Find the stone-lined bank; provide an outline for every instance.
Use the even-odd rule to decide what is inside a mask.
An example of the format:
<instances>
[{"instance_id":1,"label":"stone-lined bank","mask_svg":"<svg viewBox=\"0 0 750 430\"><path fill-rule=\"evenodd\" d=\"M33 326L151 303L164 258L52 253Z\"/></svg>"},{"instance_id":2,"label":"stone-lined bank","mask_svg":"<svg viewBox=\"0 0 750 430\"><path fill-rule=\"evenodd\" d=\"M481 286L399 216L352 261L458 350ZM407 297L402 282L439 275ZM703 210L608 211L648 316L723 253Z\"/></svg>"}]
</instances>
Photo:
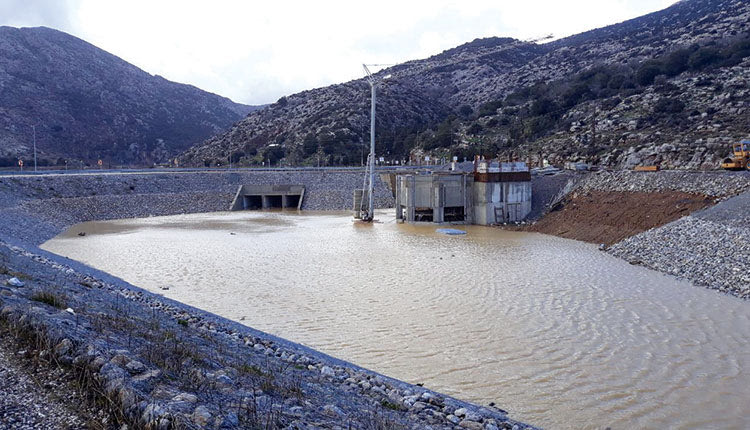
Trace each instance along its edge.
<instances>
[{"instance_id":1,"label":"stone-lined bank","mask_svg":"<svg viewBox=\"0 0 750 430\"><path fill-rule=\"evenodd\" d=\"M251 184L300 184L306 187L302 210L351 210L354 189L362 186L363 172L354 170L322 170L294 170L264 171L244 170L222 171L179 171L123 173L0 176L0 237L10 237L37 245L55 236L69 226L86 221L224 211L228 209L239 186ZM393 195L376 174L376 207L393 207Z\"/></svg>"},{"instance_id":2,"label":"stone-lined bank","mask_svg":"<svg viewBox=\"0 0 750 430\"><path fill-rule=\"evenodd\" d=\"M32 333L36 341L28 350L38 358L52 360L71 373L85 376L86 381L115 407L117 422L145 428L229 428L248 427L309 429L316 428L421 428L520 429L530 427L507 418L507 412L492 406L477 406L378 374L200 310L139 289L105 273L38 249L36 245L74 223L89 220L225 210L237 185L254 181L273 183L301 183L307 187L306 209L343 209L349 206L352 189L362 182L358 172L209 172L191 173L0 178L0 273L0 322L18 333ZM391 192L381 185L378 189L379 204L388 205ZM23 279L24 287L5 285L11 276Z\"/></svg>"},{"instance_id":3,"label":"stone-lined bank","mask_svg":"<svg viewBox=\"0 0 750 430\"><path fill-rule=\"evenodd\" d=\"M634 264L641 264L653 269L687 279L697 284L745 299L750 299L750 225L750 190L740 195L728 199L713 207L682 218L673 222L629 238L610 248L609 252Z\"/></svg>"},{"instance_id":4,"label":"stone-lined bank","mask_svg":"<svg viewBox=\"0 0 750 430\"><path fill-rule=\"evenodd\" d=\"M657 200L664 196L680 193L697 198L710 198L715 206L692 213L680 213L681 209L690 207L690 199L672 202L676 205L673 210L681 217L663 225L659 225L618 242L607 248L607 252L636 264L689 280L693 283L746 299L750 298L750 208L750 172L692 172L680 171L642 172L624 171L608 172L604 171L588 175L575 183L566 202L574 205L577 198L603 194L626 196L640 194L639 198ZM640 215L644 220L657 218L663 214L649 214L647 208L652 206L650 200L641 205L620 197L620 203L629 205L622 209L624 214L642 209ZM614 207L602 204L599 208L594 208L593 219L603 223ZM630 221L623 216L622 222ZM619 226L622 230L628 226Z\"/></svg>"}]
</instances>

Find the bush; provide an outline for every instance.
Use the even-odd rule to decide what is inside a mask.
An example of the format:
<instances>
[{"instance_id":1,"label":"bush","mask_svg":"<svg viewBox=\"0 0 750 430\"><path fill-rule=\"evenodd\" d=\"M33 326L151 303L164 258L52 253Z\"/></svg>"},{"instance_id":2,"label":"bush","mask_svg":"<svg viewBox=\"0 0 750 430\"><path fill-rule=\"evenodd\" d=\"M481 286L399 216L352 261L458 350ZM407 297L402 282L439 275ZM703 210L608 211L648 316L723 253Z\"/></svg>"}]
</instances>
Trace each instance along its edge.
<instances>
[{"instance_id":1,"label":"bush","mask_svg":"<svg viewBox=\"0 0 750 430\"><path fill-rule=\"evenodd\" d=\"M736 65L742 62L745 58L750 56L750 40L743 40L730 46L724 50L723 55L724 59L719 63L720 66L725 67L731 67Z\"/></svg>"},{"instance_id":2,"label":"bush","mask_svg":"<svg viewBox=\"0 0 750 430\"><path fill-rule=\"evenodd\" d=\"M554 119L549 116L537 116L532 118L525 123L524 132L524 137L528 139L532 139L544 134L551 132L553 130L555 123Z\"/></svg>"},{"instance_id":3,"label":"bush","mask_svg":"<svg viewBox=\"0 0 750 430\"><path fill-rule=\"evenodd\" d=\"M451 118L441 123L432 137L426 140L424 148L428 150L443 147L450 147L454 142L453 126Z\"/></svg>"},{"instance_id":4,"label":"bush","mask_svg":"<svg viewBox=\"0 0 750 430\"><path fill-rule=\"evenodd\" d=\"M284 151L283 147L279 146L270 146L263 149L263 160L270 160L271 163L275 163L284 157Z\"/></svg>"},{"instance_id":5,"label":"bush","mask_svg":"<svg viewBox=\"0 0 750 430\"><path fill-rule=\"evenodd\" d=\"M670 114L679 113L683 111L686 105L679 99L666 98L662 98L655 104L654 109L654 113L665 113Z\"/></svg>"},{"instance_id":6,"label":"bush","mask_svg":"<svg viewBox=\"0 0 750 430\"><path fill-rule=\"evenodd\" d=\"M639 68L635 75L637 83L642 86L646 86L651 85L654 81L656 77L662 73L661 67L656 64L652 63L646 63Z\"/></svg>"},{"instance_id":7,"label":"bush","mask_svg":"<svg viewBox=\"0 0 750 430\"><path fill-rule=\"evenodd\" d=\"M483 130L483 128L480 124L475 122L467 129L467 133L471 135L476 135L480 134Z\"/></svg>"},{"instance_id":8,"label":"bush","mask_svg":"<svg viewBox=\"0 0 750 430\"><path fill-rule=\"evenodd\" d=\"M60 297L51 292L47 291L38 291L32 295L31 299L38 302L44 303L56 308L61 309L66 308L64 297Z\"/></svg>"},{"instance_id":9,"label":"bush","mask_svg":"<svg viewBox=\"0 0 750 430\"><path fill-rule=\"evenodd\" d=\"M0 157L0 167L10 167L17 166L17 159L13 157Z\"/></svg>"},{"instance_id":10,"label":"bush","mask_svg":"<svg viewBox=\"0 0 750 430\"><path fill-rule=\"evenodd\" d=\"M458 112L462 117L466 118L470 117L473 113L473 109L470 105L466 104L465 104L460 107L459 106Z\"/></svg>"},{"instance_id":11,"label":"bush","mask_svg":"<svg viewBox=\"0 0 750 430\"><path fill-rule=\"evenodd\" d=\"M549 114L554 112L558 110L559 108L555 102L551 98L543 97L534 101L531 107L531 114L535 116L539 116Z\"/></svg>"},{"instance_id":12,"label":"bush","mask_svg":"<svg viewBox=\"0 0 750 430\"><path fill-rule=\"evenodd\" d=\"M608 83L608 88L615 90L621 89L625 83L627 79L625 75L619 74L618 74L611 77Z\"/></svg>"},{"instance_id":13,"label":"bush","mask_svg":"<svg viewBox=\"0 0 750 430\"><path fill-rule=\"evenodd\" d=\"M500 107L502 107L502 101L497 100L489 102L480 105L478 112L478 117L482 117L495 115Z\"/></svg>"},{"instance_id":14,"label":"bush","mask_svg":"<svg viewBox=\"0 0 750 430\"><path fill-rule=\"evenodd\" d=\"M663 73L669 76L675 76L687 70L688 70L688 61L695 49L685 48L673 52L666 57L663 64Z\"/></svg>"},{"instance_id":15,"label":"bush","mask_svg":"<svg viewBox=\"0 0 750 430\"><path fill-rule=\"evenodd\" d=\"M304 137L303 144L303 152L305 156L310 156L317 152L318 148L318 142L314 135L311 133Z\"/></svg>"},{"instance_id":16,"label":"bush","mask_svg":"<svg viewBox=\"0 0 750 430\"><path fill-rule=\"evenodd\" d=\"M587 85L583 84L579 84L569 89L563 94L562 98L562 102L564 107L572 107L581 102L585 100L592 95L592 94Z\"/></svg>"},{"instance_id":17,"label":"bush","mask_svg":"<svg viewBox=\"0 0 750 430\"><path fill-rule=\"evenodd\" d=\"M715 47L705 47L697 50L688 58L688 67L692 70L700 70L705 68L722 60L722 56L720 50Z\"/></svg>"}]
</instances>

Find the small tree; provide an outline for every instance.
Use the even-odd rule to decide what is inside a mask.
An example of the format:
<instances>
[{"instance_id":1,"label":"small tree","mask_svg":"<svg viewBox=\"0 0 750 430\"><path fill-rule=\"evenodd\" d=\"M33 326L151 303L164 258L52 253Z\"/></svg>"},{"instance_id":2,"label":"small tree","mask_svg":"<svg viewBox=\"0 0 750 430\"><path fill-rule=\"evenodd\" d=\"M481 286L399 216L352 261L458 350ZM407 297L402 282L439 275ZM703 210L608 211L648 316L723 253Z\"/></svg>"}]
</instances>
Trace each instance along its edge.
<instances>
[{"instance_id":1,"label":"small tree","mask_svg":"<svg viewBox=\"0 0 750 430\"><path fill-rule=\"evenodd\" d=\"M304 155L309 157L317 152L318 148L318 142L315 136L311 132L304 137L303 143L303 151Z\"/></svg>"},{"instance_id":2,"label":"small tree","mask_svg":"<svg viewBox=\"0 0 750 430\"><path fill-rule=\"evenodd\" d=\"M483 128L481 124L475 122L475 123L468 127L467 132L468 134L472 135L476 135L480 134L483 130Z\"/></svg>"},{"instance_id":3,"label":"small tree","mask_svg":"<svg viewBox=\"0 0 750 430\"><path fill-rule=\"evenodd\" d=\"M652 84L658 75L662 74L661 68L655 64L650 63L646 63L637 70L636 75L636 81L639 85L643 86L647 86Z\"/></svg>"},{"instance_id":4,"label":"small tree","mask_svg":"<svg viewBox=\"0 0 750 430\"><path fill-rule=\"evenodd\" d=\"M458 113L464 118L468 118L474 113L473 109L470 105L466 104L463 105L458 108Z\"/></svg>"}]
</instances>

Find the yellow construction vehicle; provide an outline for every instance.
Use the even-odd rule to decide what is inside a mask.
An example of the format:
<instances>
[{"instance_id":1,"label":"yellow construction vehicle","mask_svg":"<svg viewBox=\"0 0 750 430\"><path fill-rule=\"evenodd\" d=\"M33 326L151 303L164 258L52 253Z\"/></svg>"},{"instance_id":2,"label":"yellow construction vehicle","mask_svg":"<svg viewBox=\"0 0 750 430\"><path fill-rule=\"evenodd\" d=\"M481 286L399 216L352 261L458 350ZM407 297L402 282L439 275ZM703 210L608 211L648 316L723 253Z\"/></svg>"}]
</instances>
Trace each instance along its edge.
<instances>
[{"instance_id":1,"label":"yellow construction vehicle","mask_svg":"<svg viewBox=\"0 0 750 430\"><path fill-rule=\"evenodd\" d=\"M722 168L728 170L741 170L746 169L750 170L750 140L742 140L741 142L733 145L733 156L726 158L721 165Z\"/></svg>"}]
</instances>

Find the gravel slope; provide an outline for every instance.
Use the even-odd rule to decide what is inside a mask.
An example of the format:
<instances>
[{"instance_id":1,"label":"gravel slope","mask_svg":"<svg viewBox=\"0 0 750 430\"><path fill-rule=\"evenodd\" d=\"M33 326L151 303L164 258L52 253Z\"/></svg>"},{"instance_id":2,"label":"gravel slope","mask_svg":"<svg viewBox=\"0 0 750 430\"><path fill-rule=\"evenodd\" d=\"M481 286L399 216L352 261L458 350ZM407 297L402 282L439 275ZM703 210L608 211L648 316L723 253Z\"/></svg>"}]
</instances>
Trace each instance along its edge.
<instances>
[{"instance_id":1,"label":"gravel slope","mask_svg":"<svg viewBox=\"0 0 750 430\"><path fill-rule=\"evenodd\" d=\"M70 382L64 371L53 366L33 366L29 364L29 350L12 342L10 333L0 329L0 429L45 429L108 428L108 417L94 408L80 407L87 404L80 399L81 395L70 387Z\"/></svg>"},{"instance_id":2,"label":"gravel slope","mask_svg":"<svg viewBox=\"0 0 750 430\"><path fill-rule=\"evenodd\" d=\"M750 190L741 195L729 199L710 208L662 226L629 238L610 248L607 252L636 264L642 264L652 269L688 279L697 284L745 299L750 299Z\"/></svg>"}]
</instances>

